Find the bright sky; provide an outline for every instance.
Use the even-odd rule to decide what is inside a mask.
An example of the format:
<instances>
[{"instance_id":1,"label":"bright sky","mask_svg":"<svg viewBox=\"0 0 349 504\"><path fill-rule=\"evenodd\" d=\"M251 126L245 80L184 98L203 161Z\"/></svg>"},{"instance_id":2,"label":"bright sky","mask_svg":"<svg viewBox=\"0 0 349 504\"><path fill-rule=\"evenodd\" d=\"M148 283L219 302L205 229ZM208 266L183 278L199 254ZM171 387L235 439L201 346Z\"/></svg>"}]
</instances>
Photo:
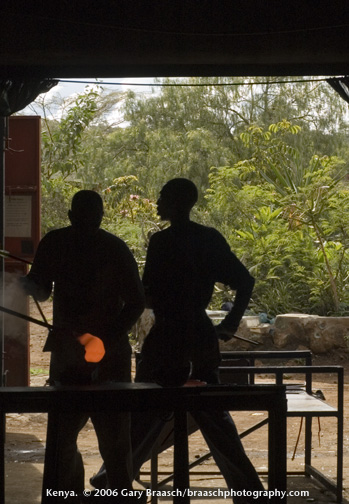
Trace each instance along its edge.
<instances>
[{"instance_id":1,"label":"bright sky","mask_svg":"<svg viewBox=\"0 0 349 504\"><path fill-rule=\"evenodd\" d=\"M114 91L121 90L125 91L131 89L140 93L146 94L151 92L151 87L143 84L152 83L154 78L99 78L98 79L92 78L84 78L86 79L79 78L63 79L55 86L48 92L46 94L46 100L49 101L54 95L59 95L63 98L72 97L75 95L83 93L86 86L91 85L97 82L102 85L105 90ZM41 115L41 111L39 108L35 108L32 104L25 108L19 113L26 115L31 115L34 113ZM135 85L129 85L135 82ZM102 84L105 82L110 84ZM119 83L122 85L117 85Z\"/></svg>"},{"instance_id":2,"label":"bright sky","mask_svg":"<svg viewBox=\"0 0 349 504\"><path fill-rule=\"evenodd\" d=\"M144 84L153 82L153 78L98 78L97 80L102 84L104 88L111 91L132 89L144 92L150 92L150 87L144 86ZM76 83L73 81L92 82L96 82L96 78L89 78L83 79L73 78L71 79L61 79L64 81L72 81L70 82L61 82L51 90L47 95L60 93L63 97L72 95L83 92L87 84L83 83ZM127 84L129 83L142 84L142 86L134 86ZM104 85L103 82L112 83L111 85ZM118 86L117 83L121 83L123 85Z\"/></svg>"}]
</instances>

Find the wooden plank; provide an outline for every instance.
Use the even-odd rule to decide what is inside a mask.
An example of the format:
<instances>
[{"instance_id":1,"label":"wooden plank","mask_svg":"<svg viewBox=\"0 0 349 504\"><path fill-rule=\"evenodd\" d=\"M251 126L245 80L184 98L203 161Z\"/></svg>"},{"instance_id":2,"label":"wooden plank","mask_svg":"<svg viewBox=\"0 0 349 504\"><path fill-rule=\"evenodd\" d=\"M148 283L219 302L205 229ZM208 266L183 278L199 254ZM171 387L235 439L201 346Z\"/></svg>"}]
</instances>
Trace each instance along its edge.
<instances>
[{"instance_id":1,"label":"wooden plank","mask_svg":"<svg viewBox=\"0 0 349 504\"><path fill-rule=\"evenodd\" d=\"M328 404L321 400L309 395L305 392L286 392L287 402L287 414L288 416L293 413L297 413L297 415L304 414L319 414L321 416L326 413L333 415L337 412L337 409Z\"/></svg>"}]
</instances>

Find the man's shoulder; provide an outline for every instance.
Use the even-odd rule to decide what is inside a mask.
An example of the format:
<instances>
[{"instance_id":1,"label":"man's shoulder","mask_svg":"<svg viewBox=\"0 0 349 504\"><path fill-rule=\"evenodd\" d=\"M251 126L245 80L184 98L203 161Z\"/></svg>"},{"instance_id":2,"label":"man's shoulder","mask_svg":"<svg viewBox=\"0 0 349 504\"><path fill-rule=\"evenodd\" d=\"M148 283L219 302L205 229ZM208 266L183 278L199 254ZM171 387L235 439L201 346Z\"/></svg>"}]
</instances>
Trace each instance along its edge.
<instances>
[{"instance_id":1,"label":"man's shoulder","mask_svg":"<svg viewBox=\"0 0 349 504\"><path fill-rule=\"evenodd\" d=\"M51 230L46 233L43 237L41 241L44 242L53 242L58 241L62 239L64 239L70 234L71 226L67 226L67 227L60 228Z\"/></svg>"},{"instance_id":2,"label":"man's shoulder","mask_svg":"<svg viewBox=\"0 0 349 504\"><path fill-rule=\"evenodd\" d=\"M125 250L128 249L126 242L119 237L101 228L97 232L97 240L105 246L109 246L113 248L117 248ZM61 228L49 231L43 238L42 241L49 243L54 243L56 242L69 240L69 238L74 239L74 233L72 233L72 226ZM92 238L93 242L96 238ZM87 242L90 238L87 238Z\"/></svg>"},{"instance_id":3,"label":"man's shoulder","mask_svg":"<svg viewBox=\"0 0 349 504\"><path fill-rule=\"evenodd\" d=\"M151 234L150 239L151 242L155 242L160 241L163 239L167 239L165 238L170 235L170 227L157 231Z\"/></svg>"},{"instance_id":4,"label":"man's shoulder","mask_svg":"<svg viewBox=\"0 0 349 504\"><path fill-rule=\"evenodd\" d=\"M213 227L208 226L194 222L191 222L191 234L196 240L200 240L205 241L209 245L210 243L213 247L217 246L217 242L224 244L226 241L222 234L218 230Z\"/></svg>"},{"instance_id":5,"label":"man's shoulder","mask_svg":"<svg viewBox=\"0 0 349 504\"><path fill-rule=\"evenodd\" d=\"M222 236L220 232L216 229L210 226L205 225L201 224L191 221L191 226L192 224L193 229L197 230L197 232L204 234L214 235L218 236Z\"/></svg>"},{"instance_id":6,"label":"man's shoulder","mask_svg":"<svg viewBox=\"0 0 349 504\"><path fill-rule=\"evenodd\" d=\"M100 241L103 245L107 246L114 250L121 251L130 252L130 250L127 244L123 239L104 229L100 228L98 232L98 237Z\"/></svg>"},{"instance_id":7,"label":"man's shoulder","mask_svg":"<svg viewBox=\"0 0 349 504\"><path fill-rule=\"evenodd\" d=\"M157 232L152 235L149 244L152 250L156 249L157 250L170 246L170 247L175 246L178 241L184 240L188 241L198 247L204 249L210 254L209 250L213 253L224 250L231 250L222 234L214 228L190 221L190 223L184 227L176 228L169 227L163 230Z\"/></svg>"},{"instance_id":8,"label":"man's shoulder","mask_svg":"<svg viewBox=\"0 0 349 504\"><path fill-rule=\"evenodd\" d=\"M205 238L225 240L223 236L219 231L212 227L208 226L192 221L190 221L189 224L182 228L173 229L171 226L163 230L155 232L151 237L152 242L164 240L174 235L181 234L184 232L190 234L194 235L198 237L201 236Z\"/></svg>"}]
</instances>

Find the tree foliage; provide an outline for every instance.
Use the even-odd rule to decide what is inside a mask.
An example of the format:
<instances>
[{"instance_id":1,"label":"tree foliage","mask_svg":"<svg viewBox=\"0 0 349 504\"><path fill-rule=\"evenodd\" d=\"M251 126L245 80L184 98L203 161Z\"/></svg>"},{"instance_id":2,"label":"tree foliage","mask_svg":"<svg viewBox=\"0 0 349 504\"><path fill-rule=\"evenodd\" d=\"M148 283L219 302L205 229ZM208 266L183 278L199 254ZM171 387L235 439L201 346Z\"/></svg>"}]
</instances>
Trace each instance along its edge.
<instances>
[{"instance_id":1,"label":"tree foliage","mask_svg":"<svg viewBox=\"0 0 349 504\"><path fill-rule=\"evenodd\" d=\"M241 78L185 78L186 87L164 86L147 96L131 92L106 94L101 87L91 88L60 107L61 114L49 117L50 104L41 102L44 111L42 147L43 199L43 232L66 223L66 213L72 194L80 188L94 188L103 195L106 210L103 226L126 240L142 266L149 235L165 225L157 219L155 202L160 188L170 178L182 176L192 179L200 190L199 204L193 211L193 218L202 223L215 226L225 235L233 249L257 279L252 306L257 311L266 311L271 314L294 311L322 314L349 313L349 218L349 197L347 172L348 140L347 106L326 83L312 82L275 85L261 78L245 79L244 85L237 85ZM164 79L163 84L184 83L183 79L177 81Z\"/></svg>"},{"instance_id":2,"label":"tree foliage","mask_svg":"<svg viewBox=\"0 0 349 504\"><path fill-rule=\"evenodd\" d=\"M300 130L287 121L271 126L266 131L261 128L250 128L240 136L245 144L254 144L251 158L238 162L235 167L212 169L210 179L211 186L207 193L208 204L216 211L221 207L226 224L231 225L234 230L229 239L252 266L253 273L259 279L255 292L255 302L274 314L278 312L281 299L289 311L300 311L305 305L311 313L338 313L345 308L349 252L347 238L349 229L347 223L338 221L340 214L348 215L348 187L343 181L343 163L336 158L314 156L309 159L303 157L301 152L285 143L285 129L294 134L300 134ZM267 285L270 290L270 297L266 296Z\"/></svg>"}]
</instances>

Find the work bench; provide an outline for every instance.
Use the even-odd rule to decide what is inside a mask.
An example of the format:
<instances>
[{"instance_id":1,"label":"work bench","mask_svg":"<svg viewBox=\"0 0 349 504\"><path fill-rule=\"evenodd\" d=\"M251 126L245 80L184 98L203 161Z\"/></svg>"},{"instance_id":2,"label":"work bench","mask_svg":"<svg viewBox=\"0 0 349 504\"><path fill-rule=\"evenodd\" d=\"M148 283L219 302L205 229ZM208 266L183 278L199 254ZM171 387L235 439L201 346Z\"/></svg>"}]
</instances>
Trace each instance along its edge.
<instances>
[{"instance_id":1,"label":"work bench","mask_svg":"<svg viewBox=\"0 0 349 504\"><path fill-rule=\"evenodd\" d=\"M343 396L344 374L342 366L314 366L312 362L312 353L308 350L283 350L279 351L227 351L221 352L220 378L222 383L227 384L238 383L253 386L256 382L256 376L261 375L268 376L268 383L284 384L286 388L287 410L286 417L301 418L300 431L305 418L304 447L304 470L286 472L290 475L303 475L307 477L312 477L336 495L336 503L342 503L343 485ZM313 465L312 458L312 419L329 418L336 418L336 478L330 478ZM158 456L173 443L173 427L169 421L160 436L158 442L154 447L151 457L151 476L152 488L159 488L173 480L173 474L167 472L165 477L159 481L157 473ZM336 405L329 404L312 392L312 383L314 375L327 376L332 376L336 384L337 392ZM240 438L244 438L269 423L267 417L244 431L240 432ZM212 456L209 451L189 463L189 468L193 469ZM199 427L189 415L189 433L194 433ZM305 380L300 384L290 384L290 378L295 375ZM158 499L152 498L152 504L156 504ZM271 361L277 365L270 365Z\"/></svg>"},{"instance_id":2,"label":"work bench","mask_svg":"<svg viewBox=\"0 0 349 504\"><path fill-rule=\"evenodd\" d=\"M231 411L267 411L269 420L268 459L269 468L268 477L268 485L270 489L286 490L286 415L287 411L285 385L211 385L203 387L181 387L163 388L154 384L133 383L129 384L119 383L104 386L70 387L4 387L0 389L0 502L5 504L4 479L5 471L4 450L6 426L6 413L47 413L54 416L56 411L63 412L85 411L91 413L97 411L141 411L161 409L174 412L174 488L183 491L190 487L188 463L187 412L191 410L208 410L221 409ZM191 501L188 495L174 495L172 502L186 504ZM286 498L282 502L286 504Z\"/></svg>"},{"instance_id":3,"label":"work bench","mask_svg":"<svg viewBox=\"0 0 349 504\"><path fill-rule=\"evenodd\" d=\"M305 420L304 449L304 470L297 473L314 478L324 486L335 494L337 503L341 503L343 498L343 427L344 405L344 371L342 366L317 366L312 364L312 353L308 350L300 351L240 351L222 352L222 360L220 370L221 381L225 383L234 381L234 376L245 376L246 383L255 384L256 375L265 375L274 377L273 382L280 385L287 383L292 376L303 377L303 383L297 386L290 384L286 384L287 412L287 417L297 417ZM336 477L332 480L312 464L312 425L313 419L330 418L336 418L336 435L337 439L336 446ZM312 383L315 376L324 378L332 375L337 389L336 405L329 404L312 392ZM304 365L280 365L278 361L289 360L298 363L303 359ZM253 427L253 431L265 424L262 422ZM276 365L270 365L271 360L278 363ZM245 359L245 364L241 366L240 361ZM258 360L259 366L255 365Z\"/></svg>"}]
</instances>

